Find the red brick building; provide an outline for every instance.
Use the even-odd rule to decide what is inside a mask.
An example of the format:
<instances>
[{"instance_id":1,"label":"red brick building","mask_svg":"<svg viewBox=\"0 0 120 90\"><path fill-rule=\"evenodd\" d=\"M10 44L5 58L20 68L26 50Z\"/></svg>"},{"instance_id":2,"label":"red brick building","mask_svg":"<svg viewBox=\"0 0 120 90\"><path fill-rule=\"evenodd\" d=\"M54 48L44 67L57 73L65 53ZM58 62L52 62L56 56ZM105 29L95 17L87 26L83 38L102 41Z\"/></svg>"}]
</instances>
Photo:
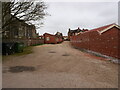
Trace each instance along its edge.
<instances>
[{"instance_id":1,"label":"red brick building","mask_svg":"<svg viewBox=\"0 0 120 90\"><path fill-rule=\"evenodd\" d=\"M71 36L75 36L81 33L82 32L88 31L88 29L80 29L78 26L78 29L72 30L69 28L68 35L68 39L69 41Z\"/></svg>"},{"instance_id":2,"label":"red brick building","mask_svg":"<svg viewBox=\"0 0 120 90\"><path fill-rule=\"evenodd\" d=\"M47 33L46 33L42 36L44 36L44 43L49 44L54 44L61 43L63 40L62 36L56 35L58 34L54 35Z\"/></svg>"},{"instance_id":3,"label":"red brick building","mask_svg":"<svg viewBox=\"0 0 120 90\"><path fill-rule=\"evenodd\" d=\"M115 24L111 24L109 25L108 25L101 27L91 30L84 32L76 36L71 36L70 39L72 45L77 48L81 48L89 50L96 52L98 52L104 55L110 56L112 57L119 58L120 60L120 49L119 45L120 37L119 38L120 34L120 26L119 26Z\"/></svg>"},{"instance_id":4,"label":"red brick building","mask_svg":"<svg viewBox=\"0 0 120 90\"><path fill-rule=\"evenodd\" d=\"M55 35L57 39L57 43L59 43L63 42L64 38L63 39L63 34L59 32L58 31Z\"/></svg>"}]
</instances>

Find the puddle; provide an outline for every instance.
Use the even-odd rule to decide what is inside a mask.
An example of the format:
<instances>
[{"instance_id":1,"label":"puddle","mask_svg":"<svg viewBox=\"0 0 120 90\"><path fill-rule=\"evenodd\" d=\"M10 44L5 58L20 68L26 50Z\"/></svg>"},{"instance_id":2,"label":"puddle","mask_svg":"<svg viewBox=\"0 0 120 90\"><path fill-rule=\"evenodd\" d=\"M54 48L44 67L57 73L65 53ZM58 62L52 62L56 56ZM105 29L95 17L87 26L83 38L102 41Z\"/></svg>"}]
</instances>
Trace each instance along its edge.
<instances>
[{"instance_id":1,"label":"puddle","mask_svg":"<svg viewBox=\"0 0 120 90\"><path fill-rule=\"evenodd\" d=\"M16 73L26 71L35 71L35 67L27 66L13 66L15 67L10 67L8 71L14 73Z\"/></svg>"},{"instance_id":2,"label":"puddle","mask_svg":"<svg viewBox=\"0 0 120 90\"><path fill-rule=\"evenodd\" d=\"M57 53L55 51L51 51L48 53Z\"/></svg>"},{"instance_id":3,"label":"puddle","mask_svg":"<svg viewBox=\"0 0 120 90\"><path fill-rule=\"evenodd\" d=\"M64 54L61 56L71 56L68 54Z\"/></svg>"},{"instance_id":4,"label":"puddle","mask_svg":"<svg viewBox=\"0 0 120 90\"><path fill-rule=\"evenodd\" d=\"M9 71L7 70L2 70L2 73L7 73Z\"/></svg>"}]
</instances>

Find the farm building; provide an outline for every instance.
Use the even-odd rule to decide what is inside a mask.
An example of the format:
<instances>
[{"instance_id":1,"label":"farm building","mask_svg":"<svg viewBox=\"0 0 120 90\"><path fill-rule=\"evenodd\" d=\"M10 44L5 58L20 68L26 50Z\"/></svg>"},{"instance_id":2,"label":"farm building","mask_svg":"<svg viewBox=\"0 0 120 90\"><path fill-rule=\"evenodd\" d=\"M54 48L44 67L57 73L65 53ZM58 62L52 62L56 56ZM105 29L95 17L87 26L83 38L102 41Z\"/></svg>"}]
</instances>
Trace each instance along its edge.
<instances>
[{"instance_id":1,"label":"farm building","mask_svg":"<svg viewBox=\"0 0 120 90\"><path fill-rule=\"evenodd\" d=\"M106 55L112 57L119 58L120 60L120 51L119 44L120 36L119 38L120 32L120 26L119 26L115 24L112 24L108 25L94 29L84 32L76 36L72 36L70 37L70 41L73 46L77 48L90 50L96 52L100 53L104 55Z\"/></svg>"},{"instance_id":2,"label":"farm building","mask_svg":"<svg viewBox=\"0 0 120 90\"><path fill-rule=\"evenodd\" d=\"M44 43L49 44L55 44L60 43L64 40L63 39L61 35L56 35L58 34L53 35L48 33L46 33L42 36L44 36Z\"/></svg>"}]
</instances>

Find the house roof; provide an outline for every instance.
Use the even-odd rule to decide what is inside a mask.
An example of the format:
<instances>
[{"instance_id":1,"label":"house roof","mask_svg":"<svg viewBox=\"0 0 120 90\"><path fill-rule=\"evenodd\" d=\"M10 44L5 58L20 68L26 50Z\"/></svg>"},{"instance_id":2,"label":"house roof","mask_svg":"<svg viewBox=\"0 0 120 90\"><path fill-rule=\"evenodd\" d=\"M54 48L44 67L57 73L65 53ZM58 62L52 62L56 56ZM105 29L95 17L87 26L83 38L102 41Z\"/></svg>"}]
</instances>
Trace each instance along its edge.
<instances>
[{"instance_id":1,"label":"house roof","mask_svg":"<svg viewBox=\"0 0 120 90\"><path fill-rule=\"evenodd\" d=\"M81 31L82 31L78 26L78 29L72 30L69 29L69 32L72 33L77 33Z\"/></svg>"},{"instance_id":2,"label":"house roof","mask_svg":"<svg viewBox=\"0 0 120 90\"><path fill-rule=\"evenodd\" d=\"M44 33L44 36L46 34L52 36L56 36L48 33Z\"/></svg>"},{"instance_id":3,"label":"house roof","mask_svg":"<svg viewBox=\"0 0 120 90\"><path fill-rule=\"evenodd\" d=\"M101 34L111 29L111 28L116 27L120 29L120 25L119 27L118 25L114 23L112 24L111 24L97 28L84 32L85 33L90 32L97 31Z\"/></svg>"},{"instance_id":4,"label":"house roof","mask_svg":"<svg viewBox=\"0 0 120 90\"><path fill-rule=\"evenodd\" d=\"M63 36L62 33L58 32L54 35L56 36L61 37Z\"/></svg>"},{"instance_id":5,"label":"house roof","mask_svg":"<svg viewBox=\"0 0 120 90\"><path fill-rule=\"evenodd\" d=\"M89 31L88 29L80 29L78 26L78 29L72 30L69 29L69 33L77 33Z\"/></svg>"}]
</instances>

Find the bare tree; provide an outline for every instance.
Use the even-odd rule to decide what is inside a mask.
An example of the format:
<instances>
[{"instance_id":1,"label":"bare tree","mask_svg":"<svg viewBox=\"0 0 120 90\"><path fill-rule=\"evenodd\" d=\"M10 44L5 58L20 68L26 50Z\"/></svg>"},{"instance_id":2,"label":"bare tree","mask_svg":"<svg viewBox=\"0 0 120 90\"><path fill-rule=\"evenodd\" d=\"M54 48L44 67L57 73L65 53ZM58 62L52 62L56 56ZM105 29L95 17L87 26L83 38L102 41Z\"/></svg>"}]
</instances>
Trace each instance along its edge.
<instances>
[{"instance_id":1,"label":"bare tree","mask_svg":"<svg viewBox=\"0 0 120 90\"><path fill-rule=\"evenodd\" d=\"M20 20L24 20L26 22L30 24L32 24L32 22L36 21L41 20L45 17L44 16L48 15L45 11L46 8L47 10L47 7L44 2L41 1L37 2L29 1L29 2L24 0L23 2L18 1L14 0L9 1L11 2L3 2L2 5L2 18L4 22L2 26L2 27L4 33L4 28L6 27L13 22L14 22L14 19L12 18L16 17L20 19ZM7 16L10 18L5 19L6 17Z\"/></svg>"}]
</instances>

